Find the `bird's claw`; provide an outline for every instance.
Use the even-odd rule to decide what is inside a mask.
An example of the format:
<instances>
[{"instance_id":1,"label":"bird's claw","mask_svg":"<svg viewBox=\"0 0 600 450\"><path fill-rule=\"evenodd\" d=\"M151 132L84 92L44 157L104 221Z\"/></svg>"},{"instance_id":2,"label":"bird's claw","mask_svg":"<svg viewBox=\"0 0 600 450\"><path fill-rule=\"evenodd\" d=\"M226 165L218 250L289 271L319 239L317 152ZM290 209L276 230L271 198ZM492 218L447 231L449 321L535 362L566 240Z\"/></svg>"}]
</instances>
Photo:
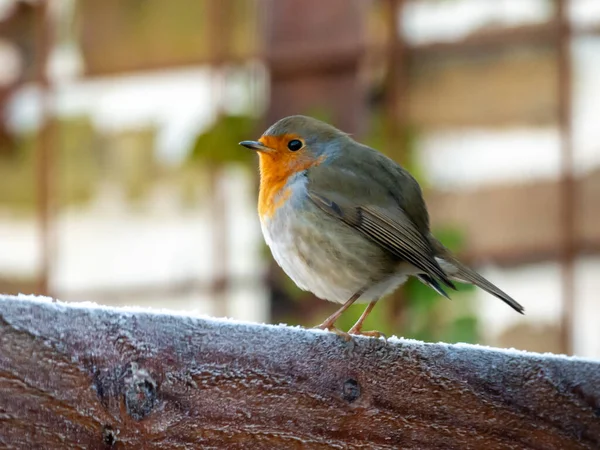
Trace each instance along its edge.
<instances>
[{"instance_id":1,"label":"bird's claw","mask_svg":"<svg viewBox=\"0 0 600 450\"><path fill-rule=\"evenodd\" d=\"M353 328L349 330L348 334L358 336L374 337L377 339L383 337L386 342L387 342L387 336L383 333L375 330L367 331L363 331L359 329L355 329Z\"/></svg>"},{"instance_id":2,"label":"bird's claw","mask_svg":"<svg viewBox=\"0 0 600 450\"><path fill-rule=\"evenodd\" d=\"M375 330L367 331L363 331L357 327L353 327L347 332L341 330L336 327L332 324L326 321L319 325L313 328L318 329L329 331L334 333L342 337L346 341L350 341L352 338L352 336L360 336L373 337L377 339L383 337L387 343L387 336L383 333Z\"/></svg>"},{"instance_id":3,"label":"bird's claw","mask_svg":"<svg viewBox=\"0 0 600 450\"><path fill-rule=\"evenodd\" d=\"M340 336L346 341L350 341L352 338L350 334L346 332L341 330L334 326L326 323L323 323L313 328L329 331L334 333Z\"/></svg>"}]
</instances>

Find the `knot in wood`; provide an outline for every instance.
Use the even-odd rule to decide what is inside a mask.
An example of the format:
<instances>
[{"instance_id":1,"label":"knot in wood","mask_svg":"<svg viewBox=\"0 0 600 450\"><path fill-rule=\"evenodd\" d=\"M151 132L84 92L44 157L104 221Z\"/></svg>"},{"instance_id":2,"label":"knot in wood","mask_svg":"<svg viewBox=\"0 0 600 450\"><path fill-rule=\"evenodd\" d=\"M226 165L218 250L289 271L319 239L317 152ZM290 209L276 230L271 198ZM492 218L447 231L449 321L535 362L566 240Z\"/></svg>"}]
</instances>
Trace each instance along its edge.
<instances>
[{"instance_id":1,"label":"knot in wood","mask_svg":"<svg viewBox=\"0 0 600 450\"><path fill-rule=\"evenodd\" d=\"M141 420L149 414L155 405L157 397L157 384L150 375L147 370L138 367L138 363L131 363L131 367L127 370L124 382L124 393L126 410L129 415L136 420Z\"/></svg>"},{"instance_id":2,"label":"knot in wood","mask_svg":"<svg viewBox=\"0 0 600 450\"><path fill-rule=\"evenodd\" d=\"M116 431L109 425L104 425L102 431L102 440L106 447L112 447L116 444L117 440L118 430Z\"/></svg>"},{"instance_id":3,"label":"knot in wood","mask_svg":"<svg viewBox=\"0 0 600 450\"><path fill-rule=\"evenodd\" d=\"M361 393L360 387L358 383L355 379L350 378L345 381L343 385L342 393L344 400L350 403L356 401L359 397Z\"/></svg>"}]
</instances>

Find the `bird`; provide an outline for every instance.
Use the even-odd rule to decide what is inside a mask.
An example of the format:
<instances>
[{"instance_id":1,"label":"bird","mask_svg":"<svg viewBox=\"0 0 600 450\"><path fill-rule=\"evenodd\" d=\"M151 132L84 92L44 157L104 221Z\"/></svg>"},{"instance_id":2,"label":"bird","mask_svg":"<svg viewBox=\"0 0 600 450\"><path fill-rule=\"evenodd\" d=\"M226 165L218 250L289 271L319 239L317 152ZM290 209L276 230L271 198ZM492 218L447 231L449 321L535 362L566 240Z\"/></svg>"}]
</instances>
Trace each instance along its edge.
<instances>
[{"instance_id":1,"label":"bird","mask_svg":"<svg viewBox=\"0 0 600 450\"><path fill-rule=\"evenodd\" d=\"M238 144L258 153L260 178L258 201L258 212L263 236L276 262L300 289L311 292L319 298L342 305L316 328L334 332L349 340L354 335L381 337L380 331L363 331L363 323L379 300L394 291L410 277L414 277L448 299L447 289L456 290L455 281L476 285L504 302L519 313L524 314L523 306L474 270L461 263L430 231L429 215L420 185L406 169L382 153L355 140L350 135L329 124L308 116L292 115L281 119L269 127L257 141L247 140ZM354 303L368 304L358 321L346 332L335 327L336 320Z\"/></svg>"}]
</instances>

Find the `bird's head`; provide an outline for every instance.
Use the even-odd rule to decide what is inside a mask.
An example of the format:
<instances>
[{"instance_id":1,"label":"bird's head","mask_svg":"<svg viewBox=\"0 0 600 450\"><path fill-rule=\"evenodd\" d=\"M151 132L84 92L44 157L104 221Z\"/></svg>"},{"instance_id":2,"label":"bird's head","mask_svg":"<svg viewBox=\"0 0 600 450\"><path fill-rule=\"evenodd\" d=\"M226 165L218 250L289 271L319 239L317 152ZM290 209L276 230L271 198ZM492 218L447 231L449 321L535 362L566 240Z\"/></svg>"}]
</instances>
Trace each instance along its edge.
<instances>
[{"instance_id":1,"label":"bird's head","mask_svg":"<svg viewBox=\"0 0 600 450\"><path fill-rule=\"evenodd\" d=\"M342 144L348 135L328 124L306 116L296 115L284 118L275 123L262 135L258 141L243 141L239 144L258 152L260 158L261 174L265 175L278 173L287 176L292 174L320 164L339 152Z\"/></svg>"}]
</instances>

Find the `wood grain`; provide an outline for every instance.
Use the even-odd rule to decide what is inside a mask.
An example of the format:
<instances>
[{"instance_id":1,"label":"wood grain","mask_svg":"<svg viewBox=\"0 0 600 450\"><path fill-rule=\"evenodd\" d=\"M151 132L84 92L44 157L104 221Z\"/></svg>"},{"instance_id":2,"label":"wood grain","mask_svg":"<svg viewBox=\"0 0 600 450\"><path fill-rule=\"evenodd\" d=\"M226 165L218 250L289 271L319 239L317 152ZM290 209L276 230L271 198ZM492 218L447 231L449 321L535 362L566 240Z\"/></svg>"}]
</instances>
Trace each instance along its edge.
<instances>
[{"instance_id":1,"label":"wood grain","mask_svg":"<svg viewBox=\"0 0 600 450\"><path fill-rule=\"evenodd\" d=\"M348 344L336 335L294 328L244 324L182 316L39 301L24 298L0 297L0 447L24 449L177 449L192 448L271 449L320 448L429 449L600 449L600 363L581 359L490 350L478 347L358 338Z\"/></svg>"}]
</instances>

